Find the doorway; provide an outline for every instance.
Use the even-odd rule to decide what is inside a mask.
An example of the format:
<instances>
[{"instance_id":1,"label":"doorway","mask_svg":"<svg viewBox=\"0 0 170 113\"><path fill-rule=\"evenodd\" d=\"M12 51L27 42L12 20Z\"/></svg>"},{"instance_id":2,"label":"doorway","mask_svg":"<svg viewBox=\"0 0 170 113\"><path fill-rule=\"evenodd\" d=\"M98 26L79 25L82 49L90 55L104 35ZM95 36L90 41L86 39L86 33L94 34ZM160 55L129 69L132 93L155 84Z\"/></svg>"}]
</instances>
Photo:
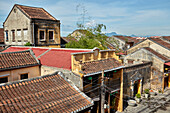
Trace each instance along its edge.
<instances>
[{"instance_id":1,"label":"doorway","mask_svg":"<svg viewBox=\"0 0 170 113\"><path fill-rule=\"evenodd\" d=\"M140 93L140 80L138 80L134 82L134 88L133 97L135 97L137 93Z\"/></svg>"},{"instance_id":2,"label":"doorway","mask_svg":"<svg viewBox=\"0 0 170 113\"><path fill-rule=\"evenodd\" d=\"M164 89L168 87L169 77L170 76L166 76L164 79Z\"/></svg>"}]
</instances>

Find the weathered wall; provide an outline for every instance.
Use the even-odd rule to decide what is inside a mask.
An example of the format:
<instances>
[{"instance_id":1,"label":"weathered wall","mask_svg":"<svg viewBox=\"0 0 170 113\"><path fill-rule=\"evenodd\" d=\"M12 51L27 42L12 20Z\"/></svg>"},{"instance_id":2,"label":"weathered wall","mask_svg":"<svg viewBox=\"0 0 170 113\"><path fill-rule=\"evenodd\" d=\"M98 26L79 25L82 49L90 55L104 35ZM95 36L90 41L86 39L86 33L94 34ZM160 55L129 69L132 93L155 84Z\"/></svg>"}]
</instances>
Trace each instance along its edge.
<instances>
[{"instance_id":1,"label":"weathered wall","mask_svg":"<svg viewBox=\"0 0 170 113\"><path fill-rule=\"evenodd\" d=\"M80 76L77 75L68 70L67 70L60 68L45 66L41 66L41 76L53 73L57 71L58 71L62 72L65 76L66 77L72 81L76 86L80 88L81 90L82 88L81 89L82 86L82 85L80 81L81 80Z\"/></svg>"},{"instance_id":2,"label":"weathered wall","mask_svg":"<svg viewBox=\"0 0 170 113\"><path fill-rule=\"evenodd\" d=\"M58 21L52 21L38 20L34 20L34 27L35 25L34 31L35 29L34 34L35 32L36 45L45 45L49 46L51 44L60 44L60 22ZM40 30L44 30L45 32L45 40L40 40L39 34ZM54 38L53 40L49 40L49 31L52 30L54 34Z\"/></svg>"},{"instance_id":3,"label":"weathered wall","mask_svg":"<svg viewBox=\"0 0 170 113\"><path fill-rule=\"evenodd\" d=\"M129 54L135 51L140 48L145 47L149 47L154 50L157 51L157 52L162 54L163 55L170 57L170 50L167 49L155 43L148 39L134 46L127 50L127 54Z\"/></svg>"},{"instance_id":4,"label":"weathered wall","mask_svg":"<svg viewBox=\"0 0 170 113\"><path fill-rule=\"evenodd\" d=\"M114 38L114 39L118 44L120 49L124 49L125 45L125 41L121 40L120 39L113 36L110 38ZM114 44L116 43L111 43L116 46L118 46Z\"/></svg>"},{"instance_id":5,"label":"weathered wall","mask_svg":"<svg viewBox=\"0 0 170 113\"><path fill-rule=\"evenodd\" d=\"M127 64L128 64L128 60L132 60L133 58L134 62L133 60L133 64L142 63L144 61L152 61L153 63L153 67L154 67L158 69L162 72L164 71L164 61L163 61L159 58L149 52L144 49L141 49L124 57L124 63Z\"/></svg>"},{"instance_id":6,"label":"weathered wall","mask_svg":"<svg viewBox=\"0 0 170 113\"><path fill-rule=\"evenodd\" d=\"M30 67L17 69L6 71L2 71L1 70L0 75L4 75L9 74L8 78L8 82L19 80L21 80L20 75L23 74L27 74L28 72L28 78L34 78L32 77L42 76L40 74L40 70L39 66L32 66L34 67Z\"/></svg>"},{"instance_id":7,"label":"weathered wall","mask_svg":"<svg viewBox=\"0 0 170 113\"><path fill-rule=\"evenodd\" d=\"M31 30L30 19L25 16L17 7L14 7L14 8L11 12L9 16L4 24L4 31L8 30L8 42L6 39L6 35L5 38L5 44L10 45L23 45L28 42L29 42L33 43L32 42ZM11 30L15 30L15 41L12 40L12 34ZM24 29L28 29L27 35L25 37L24 34L23 29L24 31ZM21 34L20 37L17 33L17 30L21 29L19 30L21 30Z\"/></svg>"},{"instance_id":8,"label":"weathered wall","mask_svg":"<svg viewBox=\"0 0 170 113\"><path fill-rule=\"evenodd\" d=\"M132 97L132 92L131 88L132 86L131 87L132 84L130 83L136 80L142 79L142 92L145 90L143 89L150 88L150 84L149 80L150 82L151 70L151 61L150 63L140 64L135 65L126 67L123 71L123 81L124 85L123 86L124 90L123 91L125 95L123 96L127 98L128 96L131 97Z\"/></svg>"},{"instance_id":9,"label":"weathered wall","mask_svg":"<svg viewBox=\"0 0 170 113\"><path fill-rule=\"evenodd\" d=\"M110 58L114 58L119 61L122 62L118 59L120 58L115 54L115 52L111 50L104 51L94 50L96 51L83 53L72 54L71 59L72 59L71 64L72 62L72 71L78 74L80 74L79 71L81 71L81 67L80 63L88 62L91 61L102 60Z\"/></svg>"}]
</instances>

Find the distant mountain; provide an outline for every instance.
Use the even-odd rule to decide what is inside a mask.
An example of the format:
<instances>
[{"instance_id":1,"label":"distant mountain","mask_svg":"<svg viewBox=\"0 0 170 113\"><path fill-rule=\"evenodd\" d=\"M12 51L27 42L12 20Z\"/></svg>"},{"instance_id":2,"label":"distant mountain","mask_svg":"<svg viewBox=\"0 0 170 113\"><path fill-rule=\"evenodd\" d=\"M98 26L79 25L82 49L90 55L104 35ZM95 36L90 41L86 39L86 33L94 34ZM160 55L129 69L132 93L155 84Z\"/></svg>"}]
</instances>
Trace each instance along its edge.
<instances>
[{"instance_id":1,"label":"distant mountain","mask_svg":"<svg viewBox=\"0 0 170 113\"><path fill-rule=\"evenodd\" d=\"M105 35L109 37L113 36L114 35L119 35L115 32L110 32L112 33L106 33Z\"/></svg>"},{"instance_id":2,"label":"distant mountain","mask_svg":"<svg viewBox=\"0 0 170 113\"><path fill-rule=\"evenodd\" d=\"M140 35L133 35L135 34L129 35L117 34L116 32L112 32L110 33L105 33L105 35L109 37L114 36L125 36L138 37L146 37L157 36L161 36L159 35L144 35L146 36L142 35L144 36Z\"/></svg>"},{"instance_id":3,"label":"distant mountain","mask_svg":"<svg viewBox=\"0 0 170 113\"><path fill-rule=\"evenodd\" d=\"M118 34L116 32L112 32L110 33L106 33L105 35L109 37L114 36L126 36L128 35Z\"/></svg>"},{"instance_id":4,"label":"distant mountain","mask_svg":"<svg viewBox=\"0 0 170 113\"><path fill-rule=\"evenodd\" d=\"M138 37L136 35L132 34L132 35L129 36L133 37Z\"/></svg>"}]
</instances>

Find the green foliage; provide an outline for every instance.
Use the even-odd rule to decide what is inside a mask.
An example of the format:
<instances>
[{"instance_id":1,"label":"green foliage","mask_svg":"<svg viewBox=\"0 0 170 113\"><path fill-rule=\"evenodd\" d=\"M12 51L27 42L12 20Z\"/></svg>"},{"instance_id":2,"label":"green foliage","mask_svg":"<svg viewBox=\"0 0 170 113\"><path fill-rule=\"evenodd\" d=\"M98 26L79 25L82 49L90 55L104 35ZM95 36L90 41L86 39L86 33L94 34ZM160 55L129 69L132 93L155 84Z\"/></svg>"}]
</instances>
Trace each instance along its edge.
<instances>
[{"instance_id":1,"label":"green foliage","mask_svg":"<svg viewBox=\"0 0 170 113\"><path fill-rule=\"evenodd\" d=\"M137 98L141 98L141 94L139 93L137 93L136 96Z\"/></svg>"},{"instance_id":2,"label":"green foliage","mask_svg":"<svg viewBox=\"0 0 170 113\"><path fill-rule=\"evenodd\" d=\"M83 31L84 31L83 34L83 36L80 36L79 40L75 41L76 40L71 40L70 42L66 44L66 48L77 48L90 49L94 49L92 48L97 47L102 50L107 49L107 47L105 45L107 37L102 33L101 34L102 30L102 29L106 29L106 26L102 24L98 24L94 27L90 27L84 28L84 26L80 24L78 24L78 27L83 28L85 29L79 29ZM71 37L70 35L67 37Z\"/></svg>"},{"instance_id":3,"label":"green foliage","mask_svg":"<svg viewBox=\"0 0 170 113\"><path fill-rule=\"evenodd\" d=\"M28 42L23 46L31 46L31 44L32 43Z\"/></svg>"},{"instance_id":4,"label":"green foliage","mask_svg":"<svg viewBox=\"0 0 170 113\"><path fill-rule=\"evenodd\" d=\"M147 94L149 94L149 89L145 89L144 92Z\"/></svg>"}]
</instances>

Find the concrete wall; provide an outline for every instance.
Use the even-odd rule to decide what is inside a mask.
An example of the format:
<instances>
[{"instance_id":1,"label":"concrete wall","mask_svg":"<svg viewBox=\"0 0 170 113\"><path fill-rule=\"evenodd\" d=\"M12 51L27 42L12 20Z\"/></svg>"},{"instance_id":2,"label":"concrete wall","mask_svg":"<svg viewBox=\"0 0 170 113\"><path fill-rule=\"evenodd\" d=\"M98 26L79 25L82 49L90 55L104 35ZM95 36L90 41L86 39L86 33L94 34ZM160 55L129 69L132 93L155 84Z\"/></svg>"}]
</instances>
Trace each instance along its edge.
<instances>
[{"instance_id":1,"label":"concrete wall","mask_svg":"<svg viewBox=\"0 0 170 113\"><path fill-rule=\"evenodd\" d=\"M124 94L124 98L131 97L133 96L132 86L131 82L133 82L137 80L142 80L142 86L140 86L141 90L142 93L147 87L147 89L151 87L150 81L151 73L151 63L147 63L145 64L140 64L127 67L123 70L123 75L124 91L123 91L125 95Z\"/></svg>"},{"instance_id":2,"label":"concrete wall","mask_svg":"<svg viewBox=\"0 0 170 113\"><path fill-rule=\"evenodd\" d=\"M71 72L71 71L60 68L45 66L41 66L41 76L53 73L57 71L58 71L62 72L65 76L65 77L69 79L80 89L82 89L82 85L83 87L81 80L82 80L81 77Z\"/></svg>"},{"instance_id":3,"label":"concrete wall","mask_svg":"<svg viewBox=\"0 0 170 113\"><path fill-rule=\"evenodd\" d=\"M9 15L9 16L4 24L4 31L8 30L8 42L6 39L6 33L4 33L5 37L5 44L10 45L23 45L28 42L30 42L32 43L32 41L31 28L30 19L25 16L17 7L14 7L10 14ZM15 41L12 40L12 34L11 30L15 30ZM27 34L25 37L24 34L24 29L27 29ZM17 30L18 30L21 30L21 35L16 34L20 32L17 32Z\"/></svg>"},{"instance_id":4,"label":"concrete wall","mask_svg":"<svg viewBox=\"0 0 170 113\"><path fill-rule=\"evenodd\" d=\"M164 61L163 61L159 58L152 54L146 50L145 49L141 49L124 57L124 62L126 66L128 64L128 60L132 60L133 58L134 62L133 60L133 64L142 63L144 62L142 61L152 61L153 63L153 67L158 68L156 69L160 69L158 70L162 72L164 71Z\"/></svg>"},{"instance_id":5,"label":"concrete wall","mask_svg":"<svg viewBox=\"0 0 170 113\"><path fill-rule=\"evenodd\" d=\"M39 66L32 66L34 67L30 67L17 69L6 71L2 71L0 72L0 76L4 75L8 75L8 82L19 80L21 80L20 75L23 74L27 74L28 72L28 78L32 78L35 77L42 75L41 74Z\"/></svg>"}]
</instances>

